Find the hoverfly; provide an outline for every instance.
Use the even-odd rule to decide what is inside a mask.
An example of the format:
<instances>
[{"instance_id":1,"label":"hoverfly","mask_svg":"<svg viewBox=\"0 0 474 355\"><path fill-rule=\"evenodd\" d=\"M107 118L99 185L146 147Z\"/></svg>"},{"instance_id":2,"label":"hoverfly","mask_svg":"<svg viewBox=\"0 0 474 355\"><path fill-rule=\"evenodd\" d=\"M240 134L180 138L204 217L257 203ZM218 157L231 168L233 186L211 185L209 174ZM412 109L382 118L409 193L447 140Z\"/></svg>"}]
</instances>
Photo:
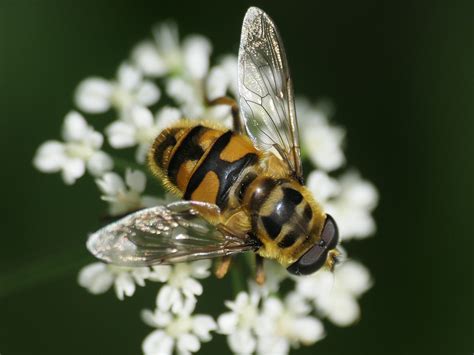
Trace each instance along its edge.
<instances>
[{"instance_id":1,"label":"hoverfly","mask_svg":"<svg viewBox=\"0 0 474 355\"><path fill-rule=\"evenodd\" d=\"M310 274L324 266L332 269L337 259L338 230L334 219L323 211L304 184L292 83L283 44L275 25L268 15L258 8L251 7L244 17L238 60L239 108L232 99L225 97L214 100L209 104L227 104L231 106L234 120L234 129L230 130L208 123L182 122L166 129L156 138L148 154L148 164L152 172L163 181L164 186L181 197L182 201L140 210L104 227L89 237L87 246L93 255L106 262L129 267L138 267L185 262L199 259L221 257L216 275L221 278L227 271L232 255L253 250L257 256L257 281L263 282L263 258L275 259L291 273L298 275Z\"/></svg>"}]
</instances>

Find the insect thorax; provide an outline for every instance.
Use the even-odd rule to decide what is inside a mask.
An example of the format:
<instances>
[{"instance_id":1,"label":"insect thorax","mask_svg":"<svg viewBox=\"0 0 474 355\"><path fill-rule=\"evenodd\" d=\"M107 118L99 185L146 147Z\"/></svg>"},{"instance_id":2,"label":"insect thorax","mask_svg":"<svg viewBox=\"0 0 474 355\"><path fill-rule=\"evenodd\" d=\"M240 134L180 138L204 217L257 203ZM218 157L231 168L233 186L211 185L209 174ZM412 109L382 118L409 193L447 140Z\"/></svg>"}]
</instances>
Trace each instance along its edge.
<instances>
[{"instance_id":1,"label":"insect thorax","mask_svg":"<svg viewBox=\"0 0 474 355\"><path fill-rule=\"evenodd\" d=\"M252 230L262 243L258 253L264 257L277 259L282 265L287 266L294 262L318 241L324 224L325 216L318 204L316 203L307 189L291 178L277 178L270 176L259 176L249 184L243 199L243 205L247 207L250 217Z\"/></svg>"}]
</instances>

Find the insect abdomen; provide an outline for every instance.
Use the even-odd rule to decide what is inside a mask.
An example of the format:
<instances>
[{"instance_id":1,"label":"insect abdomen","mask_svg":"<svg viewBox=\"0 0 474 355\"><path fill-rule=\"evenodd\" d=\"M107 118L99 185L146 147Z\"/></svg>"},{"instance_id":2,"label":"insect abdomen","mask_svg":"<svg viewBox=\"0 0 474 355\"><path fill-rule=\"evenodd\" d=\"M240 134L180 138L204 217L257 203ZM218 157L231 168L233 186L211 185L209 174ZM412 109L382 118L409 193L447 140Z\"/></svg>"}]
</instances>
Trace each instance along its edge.
<instances>
[{"instance_id":1,"label":"insect abdomen","mask_svg":"<svg viewBox=\"0 0 474 355\"><path fill-rule=\"evenodd\" d=\"M258 152L247 138L233 132L211 128L201 125L196 126L172 127L165 130L157 137L149 153L148 160L152 171L158 175L170 189L180 193L184 199L214 203L223 209L227 202L229 190L245 167L257 163L259 158Z\"/></svg>"}]
</instances>

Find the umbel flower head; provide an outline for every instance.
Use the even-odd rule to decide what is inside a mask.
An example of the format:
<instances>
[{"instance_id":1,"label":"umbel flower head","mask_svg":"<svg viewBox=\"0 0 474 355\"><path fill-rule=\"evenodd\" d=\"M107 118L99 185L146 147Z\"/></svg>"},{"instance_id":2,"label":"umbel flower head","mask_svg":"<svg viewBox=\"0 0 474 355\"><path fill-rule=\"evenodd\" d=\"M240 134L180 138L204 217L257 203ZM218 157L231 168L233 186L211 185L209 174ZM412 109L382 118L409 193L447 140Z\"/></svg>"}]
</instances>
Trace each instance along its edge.
<instances>
[{"instance_id":1,"label":"umbel flower head","mask_svg":"<svg viewBox=\"0 0 474 355\"><path fill-rule=\"evenodd\" d=\"M75 109L65 115L61 141L48 140L39 147L34 158L34 166L44 173L60 173L66 185L73 184L87 172L94 178L109 217L120 217L143 208L160 205L170 201L170 197L149 180L150 175L144 165L146 153L157 135L164 129L182 119L214 121L221 126L231 128L232 118L230 106L209 104L211 100L225 96L237 98L237 58L233 54L211 59L212 45L210 40L200 35L187 36L181 42L176 23L166 22L153 28L152 37L137 44L119 66L115 78L110 79L94 76L85 79L79 84L75 93ZM231 267L233 282L233 296L226 300L216 297L219 293L207 291L211 275L211 260L205 260L149 267L131 268L95 262L85 266L79 273L78 284L93 294L102 294L113 288L118 299L123 300L137 292L137 286L158 288L156 298L149 303L155 308L141 311L142 320L153 329L143 340L142 351L146 354L190 354L198 351L215 337L225 337L230 350L237 354L287 354L293 348L313 345L331 335L323 328L326 321L342 327L354 324L362 314L358 300L374 283L369 270L360 262L345 256L334 272L323 270L304 277L292 277L279 263L265 259L266 281L262 286L255 283L253 274L243 271L250 269L241 265L239 271ZM327 102L314 103L303 97L297 97L296 108L301 128L301 146L307 176L306 185L325 210L338 222L343 247L347 240L361 240L373 234L376 228L372 213L378 202L377 189L354 168L345 169L349 164L344 153L345 129L333 123L334 108ZM212 298L213 310L207 312L197 311L200 297ZM96 115L108 111L113 120L104 124L104 118ZM247 263L247 259L239 257L233 261L237 264ZM99 121L104 133L93 128ZM229 280L218 280L224 287L229 284Z\"/></svg>"},{"instance_id":2,"label":"umbel flower head","mask_svg":"<svg viewBox=\"0 0 474 355\"><path fill-rule=\"evenodd\" d=\"M85 173L86 169L94 176L100 176L107 171L111 170L113 166L113 162L109 155L100 150L103 143L103 135L89 126L82 115L76 111L72 111L65 116L62 132L64 142L52 140L47 141L40 146L34 159L34 164L37 169L43 172L48 173L61 172L63 180L67 184L72 184Z\"/></svg>"}]
</instances>

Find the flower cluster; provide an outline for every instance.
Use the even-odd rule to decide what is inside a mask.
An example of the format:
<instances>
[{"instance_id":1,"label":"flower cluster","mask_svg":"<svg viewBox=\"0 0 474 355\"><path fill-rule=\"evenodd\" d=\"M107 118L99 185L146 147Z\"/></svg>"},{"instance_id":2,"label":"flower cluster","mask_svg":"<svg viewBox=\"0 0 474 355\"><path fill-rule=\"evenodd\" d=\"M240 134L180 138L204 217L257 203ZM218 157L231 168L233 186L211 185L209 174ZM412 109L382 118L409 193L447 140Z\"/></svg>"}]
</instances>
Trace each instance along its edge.
<instances>
[{"instance_id":1,"label":"flower cluster","mask_svg":"<svg viewBox=\"0 0 474 355\"><path fill-rule=\"evenodd\" d=\"M218 332L227 335L229 345L232 351L239 354L250 354L256 352L260 354L285 354L289 352L290 346L309 345L313 344L324 337L324 327L320 320L310 315L311 308L298 293L294 292L287 295L283 301L276 296L262 297L255 290L249 293L243 292L239 293L234 301L228 301L224 304L232 311L221 314L218 319Z\"/></svg>"},{"instance_id":2,"label":"flower cluster","mask_svg":"<svg viewBox=\"0 0 474 355\"><path fill-rule=\"evenodd\" d=\"M200 343L210 341L212 337L210 332L216 330L216 324L211 316L199 314L193 315L195 303L190 301L178 312L165 312L157 308L153 311L147 310L142 310L142 319L148 325L157 329L148 335L143 342L142 347L144 354L149 355L156 354L156 355L173 353L174 346L180 354L189 354L193 352L197 352L200 348Z\"/></svg>"},{"instance_id":3,"label":"flower cluster","mask_svg":"<svg viewBox=\"0 0 474 355\"><path fill-rule=\"evenodd\" d=\"M113 168L113 162L109 155L100 150L103 143L103 136L88 125L83 116L77 112L73 111L66 115L63 126L62 133L64 142L52 140L44 142L38 150L34 159L34 164L37 169L46 173L61 172L63 180L67 184L72 184L85 173L86 169L94 176L100 176Z\"/></svg>"},{"instance_id":4,"label":"flower cluster","mask_svg":"<svg viewBox=\"0 0 474 355\"><path fill-rule=\"evenodd\" d=\"M212 66L211 58L212 46L210 40L198 35L188 36L181 41L175 23L163 23L153 29L153 37L138 44L131 52L131 56L120 65L115 78L86 77L78 86L75 95L76 109L65 116L62 132L63 141L49 140L39 147L34 158L35 168L46 173L60 172L65 184L73 184L87 172L94 178L102 199L108 204L108 215L118 217L142 208L161 204L170 197L147 193L147 176L144 164L146 153L157 134L164 128L185 117L190 120L216 120L229 128L232 121L230 107L210 105L210 100L224 96L237 97L237 58L233 55L224 56ZM327 320L338 326L351 326L360 316L358 298L371 287L373 281L366 267L345 255L345 261L332 272L323 270L306 277L291 277L280 264L265 260L266 282L262 287L253 282L253 275L241 276L246 287L237 291L233 301L216 300L218 315L194 314L198 297L204 293L203 280L210 276L211 261L207 260L148 268L125 268L96 262L86 266L79 272L78 283L92 294L101 294L113 287L119 300L133 296L137 286L150 282L160 284L154 310L142 310L142 320L155 329L143 340L142 349L145 354L170 354L175 350L182 355L199 351L202 342L210 341L212 336L226 336L230 350L240 354L286 354L292 348L314 344L326 336L323 321ZM347 164L343 149L345 133L343 128L332 123L333 107L325 101L315 104L298 97L296 104L300 125L306 127L301 134L302 155L312 167L307 177L307 186L324 208L336 219L340 229L342 244L351 239L363 239L373 234L376 228L372 213L378 202L377 190L354 169L340 173ZM83 115L90 115L92 123L105 113L114 119L107 123L103 133L96 131ZM127 164L117 155L118 151L132 154ZM104 146L111 152L105 153Z\"/></svg>"}]
</instances>

